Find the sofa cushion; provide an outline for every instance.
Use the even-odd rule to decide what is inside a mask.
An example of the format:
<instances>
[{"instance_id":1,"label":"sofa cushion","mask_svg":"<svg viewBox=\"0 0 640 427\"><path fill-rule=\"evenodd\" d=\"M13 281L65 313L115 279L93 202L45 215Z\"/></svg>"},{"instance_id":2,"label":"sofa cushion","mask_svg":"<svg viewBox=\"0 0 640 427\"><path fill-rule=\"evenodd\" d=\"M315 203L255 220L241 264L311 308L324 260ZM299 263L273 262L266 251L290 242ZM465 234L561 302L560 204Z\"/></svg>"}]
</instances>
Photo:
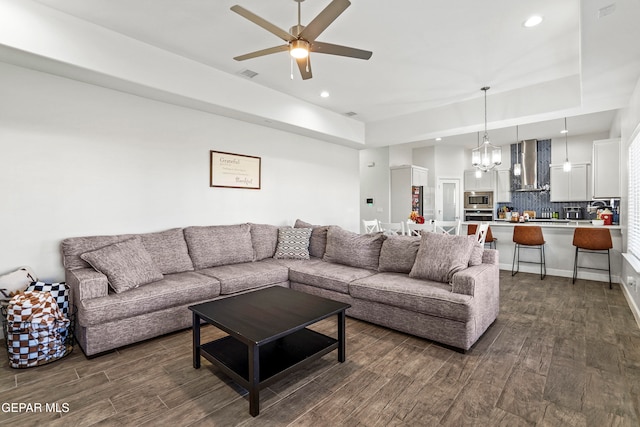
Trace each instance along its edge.
<instances>
[{"instance_id":1,"label":"sofa cushion","mask_svg":"<svg viewBox=\"0 0 640 427\"><path fill-rule=\"evenodd\" d=\"M254 255L249 224L238 224L236 225L212 226L194 226L185 228L184 233L185 237L193 264L196 270L215 266L248 262L252 262Z\"/></svg>"},{"instance_id":2,"label":"sofa cushion","mask_svg":"<svg viewBox=\"0 0 640 427\"><path fill-rule=\"evenodd\" d=\"M278 259L309 259L309 241L312 229L310 228L299 228L283 227L278 230L278 242L274 257Z\"/></svg>"},{"instance_id":3,"label":"sofa cushion","mask_svg":"<svg viewBox=\"0 0 640 427\"><path fill-rule=\"evenodd\" d=\"M78 302L78 320L81 326L91 326L153 312L172 307L193 303L197 303L215 298L220 295L220 285L217 279L193 272L184 272L164 276L163 280L143 285L121 294L111 294L107 296L83 300Z\"/></svg>"},{"instance_id":4,"label":"sofa cushion","mask_svg":"<svg viewBox=\"0 0 640 427\"><path fill-rule=\"evenodd\" d=\"M456 294L451 292L451 286L444 283L411 278L405 274L399 273L380 273L349 283L349 291L352 297L365 300L377 302L433 316L465 322L470 321L473 315L471 304L472 297L468 295Z\"/></svg>"},{"instance_id":5,"label":"sofa cushion","mask_svg":"<svg viewBox=\"0 0 640 427\"><path fill-rule=\"evenodd\" d=\"M382 245L380 253L378 272L390 272L409 273L413 267L420 244L420 237L414 236L387 236Z\"/></svg>"},{"instance_id":6,"label":"sofa cushion","mask_svg":"<svg viewBox=\"0 0 640 427\"><path fill-rule=\"evenodd\" d=\"M327 245L323 260L329 262L342 264L360 268L364 268L377 271L378 267L381 247L385 237L381 232L362 235L345 230L337 226L330 226L327 235Z\"/></svg>"},{"instance_id":7,"label":"sofa cushion","mask_svg":"<svg viewBox=\"0 0 640 427\"><path fill-rule=\"evenodd\" d=\"M475 240L475 236L465 236L434 233L423 233L421 237L420 245L413 268L410 273L410 277L414 278L430 280L447 283L450 283L452 277L455 273L468 267L469 261Z\"/></svg>"},{"instance_id":8,"label":"sofa cushion","mask_svg":"<svg viewBox=\"0 0 640 427\"><path fill-rule=\"evenodd\" d=\"M245 263L220 266L199 270L199 273L216 278L220 283L220 291L221 295L226 295L248 290L281 283L288 282L289 272L287 267L265 260L256 262Z\"/></svg>"},{"instance_id":9,"label":"sofa cushion","mask_svg":"<svg viewBox=\"0 0 640 427\"><path fill-rule=\"evenodd\" d=\"M153 261L160 271L164 274L168 274L187 271L193 271L193 265L188 250L183 231L180 227L153 233L141 234L142 242Z\"/></svg>"},{"instance_id":10,"label":"sofa cushion","mask_svg":"<svg viewBox=\"0 0 640 427\"><path fill-rule=\"evenodd\" d=\"M273 225L265 224L259 224L249 223L252 243L254 254L254 260L257 261L264 259L273 257L276 249L278 238L278 227Z\"/></svg>"},{"instance_id":11,"label":"sofa cushion","mask_svg":"<svg viewBox=\"0 0 640 427\"><path fill-rule=\"evenodd\" d=\"M110 285L117 294L150 282L161 280L163 276L156 266L143 245L140 237L136 236L128 240L110 245L93 251L82 254L81 258L89 263L93 268L107 276Z\"/></svg>"},{"instance_id":12,"label":"sofa cushion","mask_svg":"<svg viewBox=\"0 0 640 427\"><path fill-rule=\"evenodd\" d=\"M61 242L61 246L63 257L63 263L65 268L71 270L82 268L91 268L90 264L81 258L81 254L108 246L112 244L124 241L135 236L132 234L125 234L123 235L97 236L93 236L66 238Z\"/></svg>"},{"instance_id":13,"label":"sofa cushion","mask_svg":"<svg viewBox=\"0 0 640 427\"><path fill-rule=\"evenodd\" d=\"M321 288L348 294L349 291L348 286L350 282L375 274L374 271L338 264L328 263L316 258L308 261L302 261L289 267L289 281L296 282Z\"/></svg>"},{"instance_id":14,"label":"sofa cushion","mask_svg":"<svg viewBox=\"0 0 640 427\"><path fill-rule=\"evenodd\" d=\"M326 249L328 226L313 225L303 221L297 219L294 225L294 228L312 228L312 233L310 239L309 248L309 252L311 257L315 257L322 258L324 255Z\"/></svg>"}]
</instances>

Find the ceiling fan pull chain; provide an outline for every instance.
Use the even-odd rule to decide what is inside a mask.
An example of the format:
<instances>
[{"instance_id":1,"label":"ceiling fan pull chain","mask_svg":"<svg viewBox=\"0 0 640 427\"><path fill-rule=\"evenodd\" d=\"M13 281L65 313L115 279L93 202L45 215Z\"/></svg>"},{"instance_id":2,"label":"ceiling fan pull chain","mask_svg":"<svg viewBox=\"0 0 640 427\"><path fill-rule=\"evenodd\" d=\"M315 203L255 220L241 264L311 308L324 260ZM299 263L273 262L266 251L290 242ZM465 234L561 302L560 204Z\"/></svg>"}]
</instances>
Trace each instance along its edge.
<instances>
[{"instance_id":1,"label":"ceiling fan pull chain","mask_svg":"<svg viewBox=\"0 0 640 427\"><path fill-rule=\"evenodd\" d=\"M290 57L290 79L292 80L294 79L293 72L293 57Z\"/></svg>"},{"instance_id":2,"label":"ceiling fan pull chain","mask_svg":"<svg viewBox=\"0 0 640 427\"><path fill-rule=\"evenodd\" d=\"M310 71L309 62L309 56L311 55L308 55L306 59L307 59L306 70L308 72Z\"/></svg>"}]
</instances>

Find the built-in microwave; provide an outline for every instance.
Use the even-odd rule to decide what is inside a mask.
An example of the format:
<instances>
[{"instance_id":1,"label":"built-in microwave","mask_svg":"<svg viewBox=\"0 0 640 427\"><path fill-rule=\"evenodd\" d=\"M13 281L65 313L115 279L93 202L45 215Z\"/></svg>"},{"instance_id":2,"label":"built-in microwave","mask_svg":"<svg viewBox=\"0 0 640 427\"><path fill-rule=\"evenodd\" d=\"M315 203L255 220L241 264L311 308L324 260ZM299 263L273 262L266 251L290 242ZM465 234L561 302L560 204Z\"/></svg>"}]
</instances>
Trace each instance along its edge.
<instances>
[{"instance_id":1,"label":"built-in microwave","mask_svg":"<svg viewBox=\"0 0 640 427\"><path fill-rule=\"evenodd\" d=\"M493 192L482 192L470 191L464 193L464 209L493 209Z\"/></svg>"}]
</instances>

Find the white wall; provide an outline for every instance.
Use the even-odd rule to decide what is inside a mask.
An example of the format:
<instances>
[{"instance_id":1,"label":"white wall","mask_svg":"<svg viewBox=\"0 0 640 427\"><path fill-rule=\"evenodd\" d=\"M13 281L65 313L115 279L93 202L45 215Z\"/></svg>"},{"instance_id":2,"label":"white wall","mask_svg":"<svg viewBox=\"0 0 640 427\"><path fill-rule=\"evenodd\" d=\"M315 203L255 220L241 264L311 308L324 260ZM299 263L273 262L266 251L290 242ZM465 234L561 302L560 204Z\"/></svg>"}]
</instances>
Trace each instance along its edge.
<instances>
[{"instance_id":1,"label":"white wall","mask_svg":"<svg viewBox=\"0 0 640 427\"><path fill-rule=\"evenodd\" d=\"M389 184L390 180L389 157L389 147L381 147L383 148L360 150L360 211L361 219L368 220L377 219L382 222L389 222L390 218L390 197ZM373 198L375 203L371 206L367 205L366 198ZM362 232L365 232L361 222L360 227Z\"/></svg>"},{"instance_id":2,"label":"white wall","mask_svg":"<svg viewBox=\"0 0 640 427\"><path fill-rule=\"evenodd\" d=\"M628 107L624 109L621 115L621 124L620 128L621 142L621 159L622 195L628 194L629 179L629 167L638 167L638 165L629 165L628 149L632 141L640 131L640 80L638 80L636 87L630 99ZM623 259L622 266L622 277L625 294L629 301L639 326L640 326L640 270L630 264L627 260ZM627 242L628 214L627 197L621 198L621 224L623 228L623 251L627 250ZM629 278L632 278L636 284L635 286L630 286Z\"/></svg>"},{"instance_id":3,"label":"white wall","mask_svg":"<svg viewBox=\"0 0 640 427\"><path fill-rule=\"evenodd\" d=\"M291 226L296 218L319 224L337 224L354 231L359 228L359 156L356 150L306 137L159 102L6 64L0 62L0 149L0 235L3 243L0 247L0 274L24 265L32 266L42 280L64 280L58 243L65 237L86 235L149 232L180 226L239 223L249 221ZM209 149L262 157L262 190L209 188Z\"/></svg>"}]
</instances>

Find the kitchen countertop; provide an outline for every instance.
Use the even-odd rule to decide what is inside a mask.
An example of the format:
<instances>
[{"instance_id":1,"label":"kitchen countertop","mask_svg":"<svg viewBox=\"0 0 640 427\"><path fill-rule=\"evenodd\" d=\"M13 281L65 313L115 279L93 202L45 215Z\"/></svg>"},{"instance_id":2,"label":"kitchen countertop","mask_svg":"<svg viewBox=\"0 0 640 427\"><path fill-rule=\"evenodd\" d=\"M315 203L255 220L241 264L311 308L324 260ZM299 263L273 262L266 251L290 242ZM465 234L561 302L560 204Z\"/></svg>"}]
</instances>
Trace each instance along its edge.
<instances>
[{"instance_id":1,"label":"kitchen countertop","mask_svg":"<svg viewBox=\"0 0 640 427\"><path fill-rule=\"evenodd\" d=\"M493 227L511 227L515 225L536 225L541 227L558 228L575 228L580 227L607 228L611 230L621 230L621 225L610 225L596 226L592 225L590 220L577 220L555 219L534 219L523 223L519 222L515 222L497 219L488 223ZM477 224L477 222L463 222L464 225L473 224Z\"/></svg>"}]
</instances>

